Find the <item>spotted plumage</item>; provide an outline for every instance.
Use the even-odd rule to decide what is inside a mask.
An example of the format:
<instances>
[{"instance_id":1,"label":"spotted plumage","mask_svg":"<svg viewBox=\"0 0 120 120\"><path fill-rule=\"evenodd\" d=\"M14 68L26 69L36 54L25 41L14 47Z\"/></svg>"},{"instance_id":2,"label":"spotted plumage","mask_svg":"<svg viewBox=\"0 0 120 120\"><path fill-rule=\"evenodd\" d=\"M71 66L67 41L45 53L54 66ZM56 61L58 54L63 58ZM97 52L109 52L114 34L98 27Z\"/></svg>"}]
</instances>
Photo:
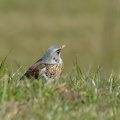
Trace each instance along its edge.
<instances>
[{"instance_id":1,"label":"spotted plumage","mask_svg":"<svg viewBox=\"0 0 120 120\"><path fill-rule=\"evenodd\" d=\"M35 79L39 79L42 75L46 80L58 80L63 70L64 64L63 66L63 62L60 56L61 52L61 50L66 46L64 45L60 46L52 46L49 48L48 49L42 58L39 60L29 68L22 78L23 80L25 75L27 77L29 78L34 77Z\"/></svg>"},{"instance_id":2,"label":"spotted plumage","mask_svg":"<svg viewBox=\"0 0 120 120\"><path fill-rule=\"evenodd\" d=\"M57 76L58 76L62 73L63 69L63 62L61 66L55 65L48 65L47 64L46 69L44 74L46 75L46 78L47 76L49 80L49 78L53 79Z\"/></svg>"}]
</instances>

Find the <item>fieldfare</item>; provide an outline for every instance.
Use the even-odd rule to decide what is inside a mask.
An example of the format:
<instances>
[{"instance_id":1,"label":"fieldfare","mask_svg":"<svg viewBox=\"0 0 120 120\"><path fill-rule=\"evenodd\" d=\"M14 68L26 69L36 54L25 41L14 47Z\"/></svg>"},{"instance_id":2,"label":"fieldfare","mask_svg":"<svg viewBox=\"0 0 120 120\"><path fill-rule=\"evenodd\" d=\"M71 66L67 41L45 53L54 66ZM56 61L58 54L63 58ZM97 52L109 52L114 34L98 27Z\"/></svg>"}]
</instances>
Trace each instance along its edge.
<instances>
[{"instance_id":1,"label":"fieldfare","mask_svg":"<svg viewBox=\"0 0 120 120\"><path fill-rule=\"evenodd\" d=\"M60 56L61 52L61 50L67 45L63 45L61 46L53 46L49 47L45 54L44 53L43 57L30 67L21 79L25 78L23 77L25 76L29 78L35 77L33 78L38 79L42 76L48 81L49 80L54 81L58 80L63 70L64 64L63 66L63 62Z\"/></svg>"}]
</instances>

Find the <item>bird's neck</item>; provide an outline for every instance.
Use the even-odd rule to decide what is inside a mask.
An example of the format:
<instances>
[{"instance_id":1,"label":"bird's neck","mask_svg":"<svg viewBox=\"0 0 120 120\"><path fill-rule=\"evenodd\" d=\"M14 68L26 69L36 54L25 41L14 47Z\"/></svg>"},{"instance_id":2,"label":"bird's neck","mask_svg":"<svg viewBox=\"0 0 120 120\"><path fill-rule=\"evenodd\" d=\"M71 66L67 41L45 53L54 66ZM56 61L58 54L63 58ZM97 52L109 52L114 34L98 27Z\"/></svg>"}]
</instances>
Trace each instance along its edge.
<instances>
[{"instance_id":1,"label":"bird's neck","mask_svg":"<svg viewBox=\"0 0 120 120\"><path fill-rule=\"evenodd\" d=\"M61 58L60 59L58 63L58 66L60 66L64 63L63 62Z\"/></svg>"}]
</instances>

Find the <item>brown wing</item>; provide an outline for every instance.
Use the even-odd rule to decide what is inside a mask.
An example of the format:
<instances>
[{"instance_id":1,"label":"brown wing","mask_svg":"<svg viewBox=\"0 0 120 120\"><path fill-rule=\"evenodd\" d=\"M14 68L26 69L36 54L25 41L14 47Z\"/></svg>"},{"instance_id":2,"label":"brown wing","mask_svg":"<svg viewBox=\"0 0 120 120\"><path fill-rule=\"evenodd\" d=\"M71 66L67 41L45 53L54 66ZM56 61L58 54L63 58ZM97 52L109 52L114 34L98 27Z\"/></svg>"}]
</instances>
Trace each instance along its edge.
<instances>
[{"instance_id":1,"label":"brown wing","mask_svg":"<svg viewBox=\"0 0 120 120\"><path fill-rule=\"evenodd\" d=\"M45 67L45 66L44 62L43 64L40 60L38 61L30 67L24 75L28 77L29 78L33 77L37 79L38 79L39 75L40 68L41 69Z\"/></svg>"}]
</instances>

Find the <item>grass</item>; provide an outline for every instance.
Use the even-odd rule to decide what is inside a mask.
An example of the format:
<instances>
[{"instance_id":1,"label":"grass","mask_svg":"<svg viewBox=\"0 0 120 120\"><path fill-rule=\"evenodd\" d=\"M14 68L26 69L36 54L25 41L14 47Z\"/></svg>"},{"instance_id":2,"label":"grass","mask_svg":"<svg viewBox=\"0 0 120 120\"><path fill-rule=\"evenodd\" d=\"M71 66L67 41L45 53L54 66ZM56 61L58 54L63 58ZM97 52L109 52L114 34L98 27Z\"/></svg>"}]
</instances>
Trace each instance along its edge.
<instances>
[{"instance_id":1,"label":"grass","mask_svg":"<svg viewBox=\"0 0 120 120\"><path fill-rule=\"evenodd\" d=\"M101 68L99 68L95 72L90 74L89 71L84 75L82 73L76 61L75 65L74 63L74 68L72 73L69 75L65 77L61 77L59 81L52 85L48 85L47 83L43 83L41 78L39 81L31 80L26 79L25 81L18 86L16 85L20 77L19 73L20 73L19 69L16 73L13 73L12 67L8 68L5 67L5 60L2 61L0 68L0 119L3 120L28 120L26 119L35 120L43 119L54 120L58 120L67 119L71 120L76 119L101 120L105 119L106 120L111 120L115 119L115 120L120 118L120 96L119 92L120 86L120 80L119 76L117 77L112 73L109 75L103 75L102 72Z\"/></svg>"}]
</instances>

